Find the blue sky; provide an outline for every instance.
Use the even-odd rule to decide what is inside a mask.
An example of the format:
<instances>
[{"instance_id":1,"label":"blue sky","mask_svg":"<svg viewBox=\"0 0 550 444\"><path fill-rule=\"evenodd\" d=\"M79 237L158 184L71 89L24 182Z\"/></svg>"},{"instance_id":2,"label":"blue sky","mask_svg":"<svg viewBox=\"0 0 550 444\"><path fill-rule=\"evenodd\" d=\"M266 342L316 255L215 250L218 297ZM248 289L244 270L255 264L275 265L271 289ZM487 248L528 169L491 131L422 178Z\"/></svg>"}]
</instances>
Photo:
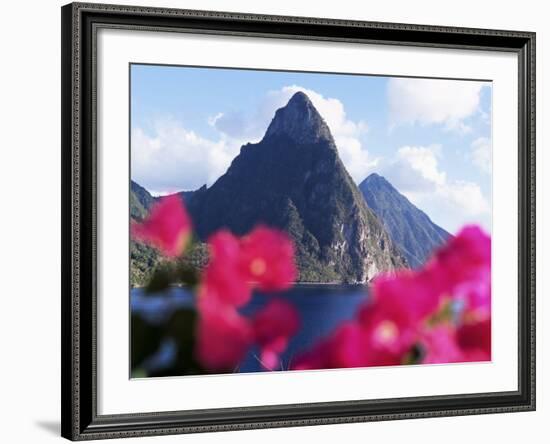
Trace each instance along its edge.
<instances>
[{"instance_id":1,"label":"blue sky","mask_svg":"<svg viewBox=\"0 0 550 444\"><path fill-rule=\"evenodd\" d=\"M491 83L474 81L398 78L361 75L306 73L145 65L131 65L132 178L155 194L198 188L204 184L211 185L227 168L243 144L260 140L275 112L298 90L306 92L331 129L344 164L357 183L373 172L384 175L395 187L445 229L455 232L466 223L481 223L489 232L491 223Z\"/></svg>"}]
</instances>

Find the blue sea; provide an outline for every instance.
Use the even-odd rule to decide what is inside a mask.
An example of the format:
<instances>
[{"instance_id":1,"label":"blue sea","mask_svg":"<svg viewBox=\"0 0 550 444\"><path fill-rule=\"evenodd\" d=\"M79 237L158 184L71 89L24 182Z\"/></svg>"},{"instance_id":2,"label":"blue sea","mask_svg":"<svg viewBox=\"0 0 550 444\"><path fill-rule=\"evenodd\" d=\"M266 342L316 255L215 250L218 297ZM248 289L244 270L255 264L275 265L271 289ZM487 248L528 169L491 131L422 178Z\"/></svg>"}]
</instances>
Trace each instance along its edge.
<instances>
[{"instance_id":1,"label":"blue sea","mask_svg":"<svg viewBox=\"0 0 550 444\"><path fill-rule=\"evenodd\" d=\"M293 304L298 310L301 322L299 331L291 340L281 360L281 370L289 369L294 356L309 348L320 339L328 334L343 321L354 317L358 308L367 297L367 287L360 285L304 284L296 284L293 288L285 292L266 295L259 293L254 294L249 304L242 308L242 314L250 315L259 309L273 296L284 298ZM132 288L130 295L130 307L133 316L137 316L150 325L162 328L178 310L187 309L194 306L194 297L189 290L179 287L174 287L161 294L145 294L142 288ZM139 366L149 371L169 370L171 363L175 358L177 347L173 339L168 337L160 343L157 351L153 353ZM258 350L252 348L246 357L236 370L240 372L251 372L262 371L258 358Z\"/></svg>"}]
</instances>

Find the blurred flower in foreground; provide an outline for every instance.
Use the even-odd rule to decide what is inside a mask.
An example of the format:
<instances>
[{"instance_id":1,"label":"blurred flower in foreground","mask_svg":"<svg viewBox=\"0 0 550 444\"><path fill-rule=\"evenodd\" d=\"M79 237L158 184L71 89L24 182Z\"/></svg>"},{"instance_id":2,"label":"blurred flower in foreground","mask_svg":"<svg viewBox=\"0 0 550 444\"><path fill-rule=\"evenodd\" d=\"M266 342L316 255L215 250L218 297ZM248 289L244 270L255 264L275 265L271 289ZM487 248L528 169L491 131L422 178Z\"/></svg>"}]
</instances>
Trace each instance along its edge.
<instances>
[{"instance_id":1,"label":"blurred flower in foreground","mask_svg":"<svg viewBox=\"0 0 550 444\"><path fill-rule=\"evenodd\" d=\"M221 303L239 307L247 303L250 299L252 290L248 280L248 276L244 273L240 266L241 254L241 249L240 240L227 230L220 230L210 237L208 241L210 256L209 262L203 271L199 293L200 298L214 299Z\"/></svg>"},{"instance_id":2,"label":"blurred flower in foreground","mask_svg":"<svg viewBox=\"0 0 550 444\"><path fill-rule=\"evenodd\" d=\"M491 313L490 309L491 291L491 240L478 226L467 226L436 253L422 270L402 270L393 275L379 276L373 283L369 300L360 310L357 318L338 327L330 337L326 338L295 361L294 369L313 369L394 365L408 363L433 363L481 361L491 360ZM461 307L457 314L452 310L455 306Z\"/></svg>"},{"instance_id":3,"label":"blurred flower in foreground","mask_svg":"<svg viewBox=\"0 0 550 444\"><path fill-rule=\"evenodd\" d=\"M220 370L231 370L237 367L246 352L254 343L258 344L261 350L260 360L265 368L272 370L278 366L279 356L286 348L289 338L298 331L299 321L296 309L290 304L281 300L272 300L251 319L239 314L237 309L250 301L253 289L258 288L265 292L285 290L291 287L296 276L296 268L294 258L294 246L286 234L281 231L259 226L243 238L238 238L228 231L221 230L213 234L208 241L210 256L209 262L203 271L198 295L197 358L204 367L211 371Z\"/></svg>"},{"instance_id":4,"label":"blurred flower in foreground","mask_svg":"<svg viewBox=\"0 0 550 444\"><path fill-rule=\"evenodd\" d=\"M241 266L244 272L248 274L248 278L262 291L279 291L287 289L296 278L297 273L294 258L294 246L287 234L281 231L268 228L264 226L258 226L246 236L242 238Z\"/></svg>"},{"instance_id":5,"label":"blurred flower in foreground","mask_svg":"<svg viewBox=\"0 0 550 444\"><path fill-rule=\"evenodd\" d=\"M191 230L191 221L181 200L177 195L171 195L160 199L158 203L153 206L148 217L141 223L132 222L131 233L134 238L143 242L147 243L156 248L166 257L173 258L182 254L189 239Z\"/></svg>"},{"instance_id":6,"label":"blurred flower in foreground","mask_svg":"<svg viewBox=\"0 0 550 444\"><path fill-rule=\"evenodd\" d=\"M263 226L259 226L240 239L227 230L221 230L213 234L208 241L210 252L210 260L203 273L201 294L210 297L214 297L222 302L240 307L249 302L253 289L258 288L265 292L286 290L291 287L296 277L296 268L294 258L294 247L292 242L284 232Z\"/></svg>"},{"instance_id":7,"label":"blurred flower in foreground","mask_svg":"<svg viewBox=\"0 0 550 444\"><path fill-rule=\"evenodd\" d=\"M298 331L300 321L296 310L293 305L286 301L281 299L272 299L258 312L255 315L252 323L256 341L261 349L260 360L263 366L269 370L273 370L279 365L279 355L286 349L289 339Z\"/></svg>"},{"instance_id":8,"label":"blurred flower in foreground","mask_svg":"<svg viewBox=\"0 0 550 444\"><path fill-rule=\"evenodd\" d=\"M478 322L468 322L462 325L457 331L457 341L464 355L464 360L471 361L480 361L489 360L491 357L491 320L490 317Z\"/></svg>"},{"instance_id":9,"label":"blurred flower in foreground","mask_svg":"<svg viewBox=\"0 0 550 444\"><path fill-rule=\"evenodd\" d=\"M198 359L204 367L211 371L224 371L233 370L243 359L253 340L253 333L248 319L237 312L234 307L218 304L215 300L207 298L201 298L198 302L199 318L197 326L197 333L196 353Z\"/></svg>"},{"instance_id":10,"label":"blurred flower in foreground","mask_svg":"<svg viewBox=\"0 0 550 444\"><path fill-rule=\"evenodd\" d=\"M421 340L424 347L424 356L422 362L427 364L434 363L446 363L464 361L464 355L457 342L456 331L455 329L448 325L442 325L431 329L426 330L422 335L422 339Z\"/></svg>"}]
</instances>

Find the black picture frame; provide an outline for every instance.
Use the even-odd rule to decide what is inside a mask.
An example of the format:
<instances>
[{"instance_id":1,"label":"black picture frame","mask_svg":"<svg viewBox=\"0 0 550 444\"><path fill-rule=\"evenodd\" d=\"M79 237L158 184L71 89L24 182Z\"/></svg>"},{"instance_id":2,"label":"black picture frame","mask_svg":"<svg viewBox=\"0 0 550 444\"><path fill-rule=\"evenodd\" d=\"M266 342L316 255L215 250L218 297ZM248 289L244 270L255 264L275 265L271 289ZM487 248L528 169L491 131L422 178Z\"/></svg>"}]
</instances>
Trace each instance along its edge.
<instances>
[{"instance_id":1,"label":"black picture frame","mask_svg":"<svg viewBox=\"0 0 550 444\"><path fill-rule=\"evenodd\" d=\"M309 425L523 411L535 410L535 32L526 32L294 17L78 3L62 6L62 66L62 128L62 437L77 440ZM101 27L207 33L330 41L369 43L512 52L517 55L519 68L519 132L518 147L519 169L519 228L517 240L519 247L518 391L371 400L162 412L102 416L97 414L96 345L96 174L96 125L95 47L96 31Z\"/></svg>"}]
</instances>

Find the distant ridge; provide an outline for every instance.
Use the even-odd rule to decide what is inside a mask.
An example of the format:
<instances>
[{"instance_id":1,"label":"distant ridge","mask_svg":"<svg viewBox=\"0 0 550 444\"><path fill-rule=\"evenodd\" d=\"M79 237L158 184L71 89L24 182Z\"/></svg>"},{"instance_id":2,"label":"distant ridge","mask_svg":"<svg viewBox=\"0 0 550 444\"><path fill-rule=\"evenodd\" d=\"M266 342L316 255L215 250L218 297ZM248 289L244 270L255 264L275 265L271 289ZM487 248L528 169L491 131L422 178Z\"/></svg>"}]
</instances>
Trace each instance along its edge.
<instances>
[{"instance_id":1,"label":"distant ridge","mask_svg":"<svg viewBox=\"0 0 550 444\"><path fill-rule=\"evenodd\" d=\"M403 253L411 267L415 268L424 264L434 250L446 241L452 235L431 221L426 214L415 206L392 186L390 182L380 175L373 173L366 178L359 186L367 204L375 213L384 225L393 241Z\"/></svg>"}]
</instances>

